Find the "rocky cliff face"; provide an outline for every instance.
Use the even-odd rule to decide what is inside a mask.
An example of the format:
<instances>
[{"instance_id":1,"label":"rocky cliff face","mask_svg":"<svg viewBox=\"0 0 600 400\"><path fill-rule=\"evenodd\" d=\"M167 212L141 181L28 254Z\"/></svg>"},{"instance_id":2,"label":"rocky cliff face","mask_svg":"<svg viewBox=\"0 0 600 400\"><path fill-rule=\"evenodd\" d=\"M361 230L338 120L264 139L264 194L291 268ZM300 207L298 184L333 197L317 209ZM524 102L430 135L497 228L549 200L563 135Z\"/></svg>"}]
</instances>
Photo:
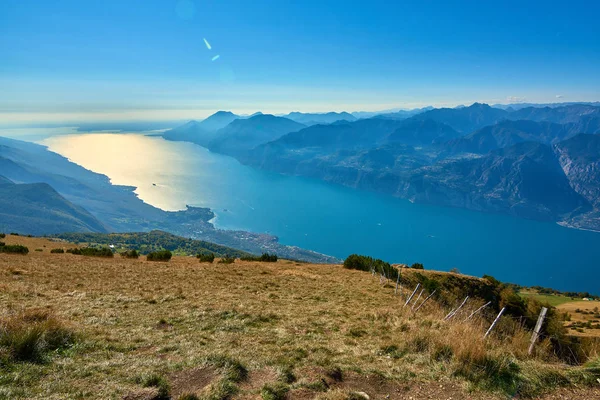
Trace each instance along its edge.
<instances>
[{"instance_id":1,"label":"rocky cliff face","mask_svg":"<svg viewBox=\"0 0 600 400\"><path fill-rule=\"evenodd\" d=\"M579 135L558 144L554 148L561 166L573 189L585 198L597 208L600 208L600 135Z\"/></svg>"},{"instance_id":2,"label":"rocky cliff face","mask_svg":"<svg viewBox=\"0 0 600 400\"><path fill-rule=\"evenodd\" d=\"M484 211L500 212L528 218L547 220L556 220L572 213L590 209L588 202L572 189L551 149L543 144L527 142L496 151L477 159L449 161L423 168L412 173L403 185L400 195L415 201L448 205Z\"/></svg>"}]
</instances>

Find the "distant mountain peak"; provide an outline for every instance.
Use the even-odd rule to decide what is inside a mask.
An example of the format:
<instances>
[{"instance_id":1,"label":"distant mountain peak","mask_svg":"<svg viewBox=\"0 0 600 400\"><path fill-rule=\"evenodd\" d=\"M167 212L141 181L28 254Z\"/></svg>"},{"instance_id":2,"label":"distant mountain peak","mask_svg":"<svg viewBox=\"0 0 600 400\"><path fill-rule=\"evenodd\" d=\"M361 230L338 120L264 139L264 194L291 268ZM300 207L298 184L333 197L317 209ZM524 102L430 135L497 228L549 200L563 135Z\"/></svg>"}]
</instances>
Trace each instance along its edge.
<instances>
[{"instance_id":1,"label":"distant mountain peak","mask_svg":"<svg viewBox=\"0 0 600 400\"><path fill-rule=\"evenodd\" d=\"M479 109L487 109L492 108L492 107L485 103L474 102L471 106L470 106L466 108Z\"/></svg>"},{"instance_id":2,"label":"distant mountain peak","mask_svg":"<svg viewBox=\"0 0 600 400\"><path fill-rule=\"evenodd\" d=\"M207 119L212 117L219 116L235 116L237 115L230 111L228 111L221 110L216 112L207 118Z\"/></svg>"}]
</instances>

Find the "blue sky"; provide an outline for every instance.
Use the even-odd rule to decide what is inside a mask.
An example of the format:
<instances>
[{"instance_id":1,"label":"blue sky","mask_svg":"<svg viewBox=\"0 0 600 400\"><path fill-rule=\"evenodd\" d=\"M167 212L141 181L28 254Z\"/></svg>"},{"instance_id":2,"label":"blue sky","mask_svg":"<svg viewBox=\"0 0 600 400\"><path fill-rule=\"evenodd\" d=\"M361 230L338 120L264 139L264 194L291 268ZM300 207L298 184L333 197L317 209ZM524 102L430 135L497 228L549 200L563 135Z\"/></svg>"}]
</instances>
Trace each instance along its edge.
<instances>
[{"instance_id":1,"label":"blue sky","mask_svg":"<svg viewBox=\"0 0 600 400\"><path fill-rule=\"evenodd\" d=\"M221 108L239 112L338 111L373 110L400 107L455 105L479 101L488 103L578 101L600 101L600 26L596 19L600 12L600 2L588 1L378 1L361 2L312 0L296 1L101 0L1 0L0 5L0 122L9 122L200 118ZM213 49L207 49L202 38L207 38Z\"/></svg>"}]
</instances>

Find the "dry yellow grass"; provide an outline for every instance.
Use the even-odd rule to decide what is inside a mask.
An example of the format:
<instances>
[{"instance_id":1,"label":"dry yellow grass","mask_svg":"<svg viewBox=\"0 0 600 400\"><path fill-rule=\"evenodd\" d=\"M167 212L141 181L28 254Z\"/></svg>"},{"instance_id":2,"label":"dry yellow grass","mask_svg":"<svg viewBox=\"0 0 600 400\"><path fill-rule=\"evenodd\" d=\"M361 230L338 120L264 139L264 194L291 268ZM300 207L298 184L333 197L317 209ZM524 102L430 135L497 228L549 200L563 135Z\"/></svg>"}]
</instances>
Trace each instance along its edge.
<instances>
[{"instance_id":1,"label":"dry yellow grass","mask_svg":"<svg viewBox=\"0 0 600 400\"><path fill-rule=\"evenodd\" d=\"M117 255L114 259L89 258L67 254L50 254L50 248L67 247L43 239L8 236L5 240L8 244L22 244L31 248L28 256L0 254L0 317L23 309L42 308L50 310L79 333L81 340L67 355L57 355L51 363L20 366L1 381L0 397L44 399L82 398L119 398L141 388L136 377L154 373L170 376L202 366L207 357L227 356L238 360L252 372L289 370L297 379L289 386L291 398L336 398L365 387L388 389L391 398L403 398L411 387L446 387L441 393L454 393L455 398L496 398L493 394L476 392L466 395L470 386L455 372L472 373L493 358L508 363L518 362L523 373L536 370L543 363L544 371L562 373L567 370L546 352L542 343L537 358L529 358L526 353L528 338L524 332L516 331L513 337L481 339L487 323L477 319L467 323L458 318L449 323L441 321L446 311L431 301L415 316L406 308L391 286L383 287L368 273L343 269L341 265L312 265L283 260L275 263L236 262L230 265L200 263L193 257L175 257L168 263L123 259ZM331 382L331 387L319 386L320 378L338 367L355 385ZM251 385L241 386L240 398L258 398L261 390ZM385 383L374 383L375 377Z\"/></svg>"},{"instance_id":2,"label":"dry yellow grass","mask_svg":"<svg viewBox=\"0 0 600 400\"><path fill-rule=\"evenodd\" d=\"M570 315L570 321L565 322L566 327L570 327L569 332L572 335L584 337L600 337L600 301L572 301L574 302L565 303L557 306L557 309ZM573 328L574 323L588 323L589 322L593 328L583 328L579 331Z\"/></svg>"}]
</instances>

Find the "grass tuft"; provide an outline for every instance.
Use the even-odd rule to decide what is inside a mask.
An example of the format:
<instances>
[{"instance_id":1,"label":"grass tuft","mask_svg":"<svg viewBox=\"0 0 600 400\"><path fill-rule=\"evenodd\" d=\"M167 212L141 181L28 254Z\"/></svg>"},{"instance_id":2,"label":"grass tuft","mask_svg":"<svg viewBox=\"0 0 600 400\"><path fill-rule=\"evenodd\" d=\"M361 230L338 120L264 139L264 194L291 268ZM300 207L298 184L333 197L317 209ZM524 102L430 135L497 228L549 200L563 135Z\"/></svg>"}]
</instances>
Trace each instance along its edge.
<instances>
[{"instance_id":1,"label":"grass tuft","mask_svg":"<svg viewBox=\"0 0 600 400\"><path fill-rule=\"evenodd\" d=\"M20 362L29 362L38 363L45 362L50 352L71 347L75 342L75 335L73 331L66 327L64 323L51 313L45 310L32 309L0 319L0 354L3 354L3 363Z\"/></svg>"},{"instance_id":2,"label":"grass tuft","mask_svg":"<svg viewBox=\"0 0 600 400\"><path fill-rule=\"evenodd\" d=\"M167 380L163 376L156 374L151 374L140 377L138 381L144 387L154 387L158 389L157 397L154 397L155 400L170 400L170 386Z\"/></svg>"},{"instance_id":3,"label":"grass tuft","mask_svg":"<svg viewBox=\"0 0 600 400\"><path fill-rule=\"evenodd\" d=\"M284 384L279 382L279 383L264 385L261 391L261 398L264 400L281 400L285 399L288 391L289 391L289 387Z\"/></svg>"}]
</instances>

